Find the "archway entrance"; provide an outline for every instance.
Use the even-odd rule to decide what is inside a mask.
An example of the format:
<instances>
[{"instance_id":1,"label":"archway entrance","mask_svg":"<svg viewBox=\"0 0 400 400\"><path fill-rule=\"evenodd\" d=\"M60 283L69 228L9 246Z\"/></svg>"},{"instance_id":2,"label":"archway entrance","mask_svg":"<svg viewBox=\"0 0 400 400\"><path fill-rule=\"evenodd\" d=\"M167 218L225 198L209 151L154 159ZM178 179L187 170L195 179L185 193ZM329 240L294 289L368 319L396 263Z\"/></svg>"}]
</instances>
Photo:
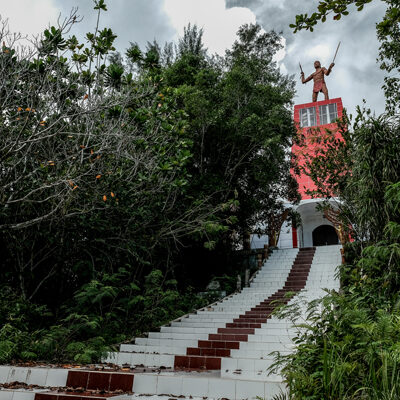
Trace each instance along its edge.
<instances>
[{"instance_id":1,"label":"archway entrance","mask_svg":"<svg viewBox=\"0 0 400 400\"><path fill-rule=\"evenodd\" d=\"M338 244L339 244L339 240L336 232L333 226L329 225L320 225L312 232L313 246L333 245Z\"/></svg>"}]
</instances>

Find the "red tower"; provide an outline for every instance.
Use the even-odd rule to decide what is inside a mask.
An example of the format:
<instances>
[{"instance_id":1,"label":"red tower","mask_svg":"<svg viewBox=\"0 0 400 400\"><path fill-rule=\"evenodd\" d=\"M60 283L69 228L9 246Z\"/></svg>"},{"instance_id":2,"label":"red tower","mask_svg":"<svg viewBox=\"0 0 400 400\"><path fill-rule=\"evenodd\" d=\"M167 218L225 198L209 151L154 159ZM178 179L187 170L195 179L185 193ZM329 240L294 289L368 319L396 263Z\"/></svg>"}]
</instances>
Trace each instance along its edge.
<instances>
[{"instance_id":1,"label":"red tower","mask_svg":"<svg viewBox=\"0 0 400 400\"><path fill-rule=\"evenodd\" d=\"M294 110L294 120L300 134L305 138L306 150L309 155L312 155L319 144L316 143L315 136L323 134L326 130L335 131L337 128L336 120L342 118L343 108L341 97L328 100L303 104L295 105ZM295 177L299 185L299 190L302 200L312 198L305 191L315 189L314 184L308 176L303 174ZM302 155L303 150L295 143L292 147L292 152L297 158L300 166L304 166L305 159Z\"/></svg>"},{"instance_id":2,"label":"red tower","mask_svg":"<svg viewBox=\"0 0 400 400\"><path fill-rule=\"evenodd\" d=\"M318 140L318 136L326 135L326 131L335 132L338 128L337 119L342 118L343 112L343 106L341 98L336 98L328 100L297 105L295 105L294 112L294 119L299 133L302 137L304 142L301 147L296 144L292 145L292 152L297 158L297 162L301 167L305 165L305 152L309 156L315 154L317 148L321 148L321 140ZM299 241L301 247L322 244L331 244L336 241L333 227L329 226L328 221L324 221L322 216L317 213L315 209L316 205L321 199L313 199L307 191L316 189L310 177L303 173L295 176L299 186L299 191L301 195L301 202L297 209L302 218L303 223L299 233L296 228L292 227L292 239L293 247L297 247Z\"/></svg>"},{"instance_id":3,"label":"red tower","mask_svg":"<svg viewBox=\"0 0 400 400\"><path fill-rule=\"evenodd\" d=\"M293 206L301 218L301 225L296 228L291 224L286 221L283 225L281 231L278 246L282 248L319 246L339 244L339 238L334 226L323 213L317 210L317 205L322 202L322 198L313 198L307 192L316 188L309 177L303 173L299 175L295 175L293 170L292 172L299 185L299 191L301 195L301 200L299 205ZM338 128L337 120L343 118L343 106L341 98L336 98L328 100L295 105L294 110L294 121L297 127L299 133L303 138L302 146L295 144L291 147L292 154L296 156L297 162L300 166L305 166L305 154L312 157L316 150L324 146L321 139L329 132L336 132ZM265 236L257 237L254 234L252 248L261 248L269 239ZM332 206L335 207L336 199L331 199ZM288 203L288 207L292 206Z\"/></svg>"}]
</instances>

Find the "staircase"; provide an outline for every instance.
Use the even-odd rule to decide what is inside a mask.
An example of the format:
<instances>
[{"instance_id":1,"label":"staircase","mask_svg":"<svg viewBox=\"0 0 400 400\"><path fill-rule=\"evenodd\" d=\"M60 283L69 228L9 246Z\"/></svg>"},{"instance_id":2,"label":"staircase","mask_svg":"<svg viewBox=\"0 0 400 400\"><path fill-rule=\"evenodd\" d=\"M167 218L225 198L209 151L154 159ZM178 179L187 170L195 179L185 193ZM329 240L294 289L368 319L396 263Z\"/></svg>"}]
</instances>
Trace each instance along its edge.
<instances>
[{"instance_id":1,"label":"staircase","mask_svg":"<svg viewBox=\"0 0 400 400\"><path fill-rule=\"evenodd\" d=\"M335 269L341 263L340 246L325 246L313 248L275 250L257 274L250 286L212 306L173 322L168 326L161 327L160 332L150 332L147 338L137 338L134 345L121 345L120 352L109 355L107 361L123 365L163 368L161 373L136 375L133 387L135 393L150 393L150 388L157 394L167 393L205 397L223 397L233 399L249 398L259 396L267 399L280 392L282 379L279 375L268 375L267 370L273 360L269 353L276 351L286 354L290 353L293 347L292 338L297 334L290 321L280 320L270 315L277 306L291 303L297 300L296 294L302 291L302 296L305 300L310 301L325 294L324 289L339 289L339 284L335 278ZM170 379L171 386L164 386L165 379ZM189 392L184 388L189 379ZM219 384L223 391L216 390Z\"/></svg>"},{"instance_id":2,"label":"staircase","mask_svg":"<svg viewBox=\"0 0 400 400\"><path fill-rule=\"evenodd\" d=\"M160 395L187 397L241 399L260 397L268 400L284 389L280 375L268 375L267 370L273 360L269 353L276 351L288 354L293 350L292 338L297 334L290 320L280 320L271 314L276 307L298 301L300 290L303 298L309 301L324 295L324 288L339 289L339 284L335 278L335 267L341 263L340 246L325 246L314 248L275 250L259 271L249 287L193 314L184 317L160 328L160 332L150 332L146 338L136 338L134 344L121 344L119 352L109 354L105 362L135 369L125 372L108 372L68 371L64 379L68 383L56 385L81 388L79 393L71 393L42 391L36 394L35 400L77 400L110 397L117 399L131 400L142 395ZM111 387L124 393L117 397L108 391ZM85 394L88 389L101 391L97 394ZM0 400L4 399L0 390Z\"/></svg>"}]
</instances>

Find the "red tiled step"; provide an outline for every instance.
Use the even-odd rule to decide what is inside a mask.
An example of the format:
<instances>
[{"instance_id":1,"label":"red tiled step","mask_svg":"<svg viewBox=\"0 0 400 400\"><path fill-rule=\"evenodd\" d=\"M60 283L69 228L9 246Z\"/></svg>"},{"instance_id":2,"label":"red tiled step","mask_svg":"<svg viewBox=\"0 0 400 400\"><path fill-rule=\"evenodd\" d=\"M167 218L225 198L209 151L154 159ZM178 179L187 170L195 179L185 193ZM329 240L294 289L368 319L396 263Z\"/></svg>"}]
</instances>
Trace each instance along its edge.
<instances>
[{"instance_id":1,"label":"red tiled step","mask_svg":"<svg viewBox=\"0 0 400 400\"><path fill-rule=\"evenodd\" d=\"M294 271L289 273L288 278L297 278L306 277L307 279L309 272L307 271L303 271L305 272L299 271Z\"/></svg>"},{"instance_id":2,"label":"red tiled step","mask_svg":"<svg viewBox=\"0 0 400 400\"><path fill-rule=\"evenodd\" d=\"M257 306L256 307L256 308L265 307L273 306L274 308L277 304L285 302L288 300L285 297L281 296L282 297L272 298L270 301L261 303Z\"/></svg>"},{"instance_id":3,"label":"red tiled step","mask_svg":"<svg viewBox=\"0 0 400 400\"><path fill-rule=\"evenodd\" d=\"M231 328L228 327L224 328L218 328L217 332L223 334L234 334L245 335L254 334L255 331L254 328Z\"/></svg>"},{"instance_id":4,"label":"red tiled step","mask_svg":"<svg viewBox=\"0 0 400 400\"><path fill-rule=\"evenodd\" d=\"M271 312L262 311L263 310L259 311L246 311L244 315L247 317L254 318L258 318L267 317L271 315L272 314L272 310Z\"/></svg>"},{"instance_id":5,"label":"red tiled step","mask_svg":"<svg viewBox=\"0 0 400 400\"><path fill-rule=\"evenodd\" d=\"M130 373L109 372L80 370L69 370L68 373L66 385L71 388L80 388L81 390L77 391L53 392L55 391L38 393L35 396L35 400L101 400L108 397L115 396L115 391L126 393L131 393L133 388L134 374ZM96 393L96 391L107 392L109 393Z\"/></svg>"},{"instance_id":6,"label":"red tiled step","mask_svg":"<svg viewBox=\"0 0 400 400\"><path fill-rule=\"evenodd\" d=\"M306 281L305 282L287 281L285 284L285 288L293 288L293 287L299 290L299 291L305 287Z\"/></svg>"},{"instance_id":7,"label":"red tiled step","mask_svg":"<svg viewBox=\"0 0 400 400\"><path fill-rule=\"evenodd\" d=\"M239 349L240 343L237 341L223 341L203 340L199 340L198 343L198 347L201 348L210 348L229 349Z\"/></svg>"},{"instance_id":8,"label":"red tiled step","mask_svg":"<svg viewBox=\"0 0 400 400\"><path fill-rule=\"evenodd\" d=\"M217 370L221 370L221 358L214 357L200 356L181 356L175 355L174 367L177 369L183 368L188 369L198 369Z\"/></svg>"},{"instance_id":9,"label":"red tiled step","mask_svg":"<svg viewBox=\"0 0 400 400\"><path fill-rule=\"evenodd\" d=\"M209 338L210 340L221 341L239 341L239 342L248 340L248 335L246 334L209 334Z\"/></svg>"},{"instance_id":10,"label":"red tiled step","mask_svg":"<svg viewBox=\"0 0 400 400\"><path fill-rule=\"evenodd\" d=\"M269 305L273 302L280 299L284 299L285 298L285 294L283 293L277 293L275 296L275 294L271 296L267 299L259 303L259 305L264 305L262 304Z\"/></svg>"},{"instance_id":11,"label":"red tiled step","mask_svg":"<svg viewBox=\"0 0 400 400\"><path fill-rule=\"evenodd\" d=\"M187 355L207 356L220 357L229 357L231 353L230 349L222 348L187 348Z\"/></svg>"},{"instance_id":12,"label":"red tiled step","mask_svg":"<svg viewBox=\"0 0 400 400\"><path fill-rule=\"evenodd\" d=\"M68 372L67 383L67 387L77 388L81 388L89 390L101 390L108 391L121 390L125 392L132 391L134 378L134 374L130 373L92 371L78 370L71 370Z\"/></svg>"},{"instance_id":13,"label":"red tiled step","mask_svg":"<svg viewBox=\"0 0 400 400\"><path fill-rule=\"evenodd\" d=\"M304 285L306 284L294 283L289 283L285 284L285 286L286 288L295 290L299 291L304 288Z\"/></svg>"},{"instance_id":14,"label":"red tiled step","mask_svg":"<svg viewBox=\"0 0 400 400\"><path fill-rule=\"evenodd\" d=\"M253 328L258 329L256 328L261 328L261 323L257 323L241 322L235 322L231 323L228 323L226 324L227 328L240 328L238 327L245 328Z\"/></svg>"},{"instance_id":15,"label":"red tiled step","mask_svg":"<svg viewBox=\"0 0 400 400\"><path fill-rule=\"evenodd\" d=\"M297 259L293 265L296 269L296 267L300 267L304 268L313 261L313 257L304 257L302 258Z\"/></svg>"},{"instance_id":16,"label":"red tiled step","mask_svg":"<svg viewBox=\"0 0 400 400\"><path fill-rule=\"evenodd\" d=\"M233 320L235 324L236 323L242 323L240 322L256 324L260 323L261 324L266 322L267 320L267 318L252 318L244 316L240 316L240 317Z\"/></svg>"}]
</instances>

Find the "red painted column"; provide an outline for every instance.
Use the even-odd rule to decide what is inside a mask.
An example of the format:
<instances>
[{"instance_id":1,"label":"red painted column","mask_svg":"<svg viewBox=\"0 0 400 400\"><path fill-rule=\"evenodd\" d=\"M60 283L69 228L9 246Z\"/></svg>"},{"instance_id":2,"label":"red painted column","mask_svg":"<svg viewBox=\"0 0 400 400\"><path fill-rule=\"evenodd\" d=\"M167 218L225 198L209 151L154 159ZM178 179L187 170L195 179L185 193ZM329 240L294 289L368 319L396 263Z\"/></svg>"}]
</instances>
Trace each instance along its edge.
<instances>
[{"instance_id":1,"label":"red painted column","mask_svg":"<svg viewBox=\"0 0 400 400\"><path fill-rule=\"evenodd\" d=\"M297 234L297 230L296 228L292 226L292 236L293 248L297 248L298 246Z\"/></svg>"}]
</instances>

